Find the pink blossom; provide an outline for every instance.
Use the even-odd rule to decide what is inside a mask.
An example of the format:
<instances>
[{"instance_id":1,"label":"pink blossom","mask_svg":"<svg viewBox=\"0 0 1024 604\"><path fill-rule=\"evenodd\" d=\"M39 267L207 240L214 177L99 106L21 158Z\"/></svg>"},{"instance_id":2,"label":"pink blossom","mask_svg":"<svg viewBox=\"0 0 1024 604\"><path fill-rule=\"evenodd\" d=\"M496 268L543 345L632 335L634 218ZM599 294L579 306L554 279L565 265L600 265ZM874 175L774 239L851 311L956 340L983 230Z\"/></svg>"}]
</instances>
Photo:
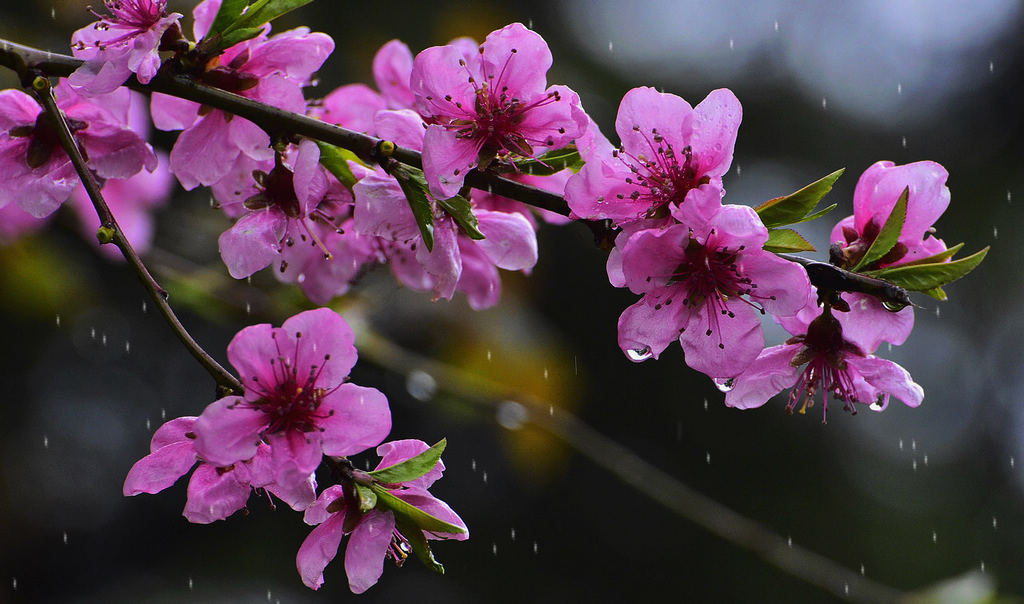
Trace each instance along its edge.
<instances>
[{"instance_id":1,"label":"pink blossom","mask_svg":"<svg viewBox=\"0 0 1024 604\"><path fill-rule=\"evenodd\" d=\"M408 109L414 106L415 100L410 84L413 67L413 56L407 45L398 40L391 40L380 48L373 58L373 76L378 88L390 109Z\"/></svg>"},{"instance_id":2,"label":"pink blossom","mask_svg":"<svg viewBox=\"0 0 1024 604\"><path fill-rule=\"evenodd\" d=\"M946 250L945 244L931 235L932 226L950 204L950 193L945 184L949 174L941 165L930 161L922 161L899 166L890 161L880 161L872 165L861 175L854 192L854 214L840 221L832 231L831 240L839 246L844 266L850 268L856 265L874 242L904 189L909 189L906 217L896 245L889 253L870 266L876 268L901 264L930 256Z\"/></svg>"},{"instance_id":3,"label":"pink blossom","mask_svg":"<svg viewBox=\"0 0 1024 604\"><path fill-rule=\"evenodd\" d=\"M301 242L308 246L317 246L322 254L330 255L312 229L314 220L330 223L332 219L321 206L329 189L328 177L319 163L320 151L313 141L306 139L300 144L294 160L294 170L285 165L279 154L273 169L268 173L256 170L252 173L257 179L256 183L251 180L245 188L238 188L232 202L222 205L227 214L240 217L233 227L219 237L219 249L232 277L243 279L277 260L283 248Z\"/></svg>"},{"instance_id":4,"label":"pink blossom","mask_svg":"<svg viewBox=\"0 0 1024 604\"><path fill-rule=\"evenodd\" d=\"M729 406L747 409L761 406L777 393L787 388L792 388L786 407L787 414L797 410L801 413L814 404L815 394L821 393L823 424L826 420L829 395L842 402L844 410L856 414L855 403L868 404L872 410L881 411L887 406L890 396L895 396L910 407L917 407L923 399L923 390L900 365L887 360L875 357L859 345L856 341L873 340L879 336L845 329L827 306L822 313L809 320L795 321L785 326L795 335L782 345L767 348L740 374L733 379L717 380L726 392L725 403ZM860 328L878 329L859 323ZM804 326L802 330L797 328L801 322Z\"/></svg>"},{"instance_id":5,"label":"pink blossom","mask_svg":"<svg viewBox=\"0 0 1024 604\"><path fill-rule=\"evenodd\" d=\"M232 46L194 75L200 81L288 111L304 113L306 105L302 89L334 49L333 39L323 33L310 33L309 28L299 28L269 37L262 35ZM223 179L241 157L264 161L273 157L269 136L259 127L250 121L217 110L201 109L198 104L161 94L154 94L151 107L154 124L158 129L167 130L184 129L171 152L171 168L185 189L190 190L201 184L209 186ZM196 7L195 35L198 40L205 35L220 4L218 0L207 0Z\"/></svg>"},{"instance_id":6,"label":"pink blossom","mask_svg":"<svg viewBox=\"0 0 1024 604\"><path fill-rule=\"evenodd\" d=\"M755 212L747 206L726 205L719 208L704 222L698 221L696 211L686 217L692 226L676 224L664 229L644 230L632 236L625 245L622 255L622 269L626 285L635 293L645 294L643 298L624 312L619 321L619 345L632 360L639 361L658 356L672 341L678 339L685 352L687 365L714 377L735 376L757 357L764 344L759 314L794 315L805 305L810 287L806 273L801 267L762 250L769 234ZM704 185L702 193L715 200L719 194L712 185ZM688 204L688 211L698 208L701 204L695 201Z\"/></svg>"},{"instance_id":7,"label":"pink blossom","mask_svg":"<svg viewBox=\"0 0 1024 604\"><path fill-rule=\"evenodd\" d=\"M155 76L161 64L159 53L161 42L168 29L177 27L182 15L178 13L166 14L166 0L103 0L109 14L92 13L100 20L72 34L72 53L86 62L69 77L69 84L84 96L94 96L111 92L126 81L133 72L139 81L145 85ZM179 38L181 31L176 29Z\"/></svg>"},{"instance_id":8,"label":"pink blossom","mask_svg":"<svg viewBox=\"0 0 1024 604\"><path fill-rule=\"evenodd\" d=\"M688 200L691 192L706 184L722 189L721 177L729 170L742 112L739 102L730 90L724 89L714 90L695 109L678 96L643 87L630 90L622 99L616 121L616 128L622 147L615 149L597 133L589 145L581 146L581 154L586 162L582 170L567 182L565 196L575 218L590 219L609 219L619 226L640 220L656 218L666 222L671 210Z\"/></svg>"},{"instance_id":9,"label":"pink blossom","mask_svg":"<svg viewBox=\"0 0 1024 604\"><path fill-rule=\"evenodd\" d=\"M279 496L297 511L304 510L315 498L315 480L311 474L305 482L290 490L283 489L266 478L263 470L270 455L269 448L264 444L251 459L224 467L215 466L199 459L195 449L194 417L180 417L164 424L155 432L151 444L151 452L133 465L125 480L124 495L129 496L145 493L155 494L169 487L198 463L188 485L188 498L183 514L190 522L204 524L224 519L245 506L253 488L264 488Z\"/></svg>"},{"instance_id":10,"label":"pink blossom","mask_svg":"<svg viewBox=\"0 0 1024 604\"><path fill-rule=\"evenodd\" d=\"M44 217L55 211L77 186L79 180L70 159L60 146L55 128L36 102L26 94L16 90L3 90L0 96L0 208L13 200L35 217ZM156 157L151 147L126 125L130 98L128 89L89 99L81 98L63 81L54 88L58 105L85 153L88 166L101 178L128 178L144 168L151 171L156 168Z\"/></svg>"},{"instance_id":11,"label":"pink blossom","mask_svg":"<svg viewBox=\"0 0 1024 604\"><path fill-rule=\"evenodd\" d=\"M466 172L474 167L485 167L497 156L535 157L551 149L563 147L586 130L587 119L574 92L563 86L546 87L546 74L553 60L543 38L515 22L488 35L477 54L467 56L461 44L427 48L415 58L411 79L417 109L429 124L424 141L424 171L433 196L444 199L454 196L462 186Z\"/></svg>"},{"instance_id":12,"label":"pink blossom","mask_svg":"<svg viewBox=\"0 0 1024 604\"><path fill-rule=\"evenodd\" d=\"M271 456L268 470L279 487L289 490L301 485L320 463L322 455L343 456L355 454L379 443L391 429L390 412L386 398L379 391L345 382L357 358L352 329L331 309L322 308L301 313L290 318L279 329L266 324L246 327L234 337L227 349L228 358L239 373L246 390L243 396L231 395L218 400L206 408L195 424L195 450L205 460L219 467L254 458L261 443L269 444Z\"/></svg>"},{"instance_id":13,"label":"pink blossom","mask_svg":"<svg viewBox=\"0 0 1024 604\"><path fill-rule=\"evenodd\" d=\"M344 495L345 486L336 485L324 490L316 502L305 511L306 524L317 525L302 544L297 555L297 567L304 584L313 589L318 589L324 582L323 571L337 553L342 538L347 534L349 538L345 554L345 567L352 593L363 593L377 582L382 574L384 559L391 558L400 567L411 550L408 538L397 528L394 512L378 507L364 512ZM464 522L447 504L431 495L427 489L443 474L444 466L440 459L436 466L423 476L407 482L387 485L392 495L451 525L461 528L462 532L448 533L422 532L427 539L443 539L466 540L469 535ZM427 450L428 446L422 441L410 439L384 443L377 448L377 452L382 458L376 470L390 467L409 459Z\"/></svg>"}]
</instances>

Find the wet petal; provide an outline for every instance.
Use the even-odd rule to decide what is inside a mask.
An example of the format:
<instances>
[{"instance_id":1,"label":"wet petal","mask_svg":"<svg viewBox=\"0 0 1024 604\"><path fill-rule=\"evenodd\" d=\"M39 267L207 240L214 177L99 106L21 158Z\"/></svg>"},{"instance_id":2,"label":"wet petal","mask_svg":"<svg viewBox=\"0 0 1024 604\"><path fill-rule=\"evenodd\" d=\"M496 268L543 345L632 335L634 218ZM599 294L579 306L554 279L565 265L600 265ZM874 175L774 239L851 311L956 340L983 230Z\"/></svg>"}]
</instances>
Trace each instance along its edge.
<instances>
[{"instance_id":1,"label":"wet petal","mask_svg":"<svg viewBox=\"0 0 1024 604\"><path fill-rule=\"evenodd\" d=\"M361 452L380 443L391 430L391 415L386 397L378 390L347 383L323 399L318 413L327 416L317 422L318 428L322 429L322 446L324 454L335 456L347 456Z\"/></svg>"}]
</instances>

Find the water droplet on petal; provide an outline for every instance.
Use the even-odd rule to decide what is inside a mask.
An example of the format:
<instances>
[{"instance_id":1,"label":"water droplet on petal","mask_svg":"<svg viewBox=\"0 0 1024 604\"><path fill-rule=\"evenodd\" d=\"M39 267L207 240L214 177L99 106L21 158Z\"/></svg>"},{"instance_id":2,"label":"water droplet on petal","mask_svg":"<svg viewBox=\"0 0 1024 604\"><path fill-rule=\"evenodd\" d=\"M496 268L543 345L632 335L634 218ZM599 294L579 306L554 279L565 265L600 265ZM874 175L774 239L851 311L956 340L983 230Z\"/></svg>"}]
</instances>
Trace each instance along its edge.
<instances>
[{"instance_id":1,"label":"water droplet on petal","mask_svg":"<svg viewBox=\"0 0 1024 604\"><path fill-rule=\"evenodd\" d=\"M526 408L520 403L513 401L505 401L499 404L496 413L496 421L503 427L510 430L516 430L522 427L528 419L529 414Z\"/></svg>"},{"instance_id":2,"label":"water droplet on petal","mask_svg":"<svg viewBox=\"0 0 1024 604\"><path fill-rule=\"evenodd\" d=\"M437 389L437 382L433 376L421 370L413 370L408 376L406 382L406 388L411 396L420 401L426 401L431 399L435 396Z\"/></svg>"},{"instance_id":3,"label":"water droplet on petal","mask_svg":"<svg viewBox=\"0 0 1024 604\"><path fill-rule=\"evenodd\" d=\"M713 380L716 386L721 392L726 393L730 391L734 388L735 378L716 378Z\"/></svg>"},{"instance_id":4,"label":"water droplet on petal","mask_svg":"<svg viewBox=\"0 0 1024 604\"><path fill-rule=\"evenodd\" d=\"M630 349L626 351L627 357L634 362L640 362L651 358L653 354L648 346L636 349Z\"/></svg>"}]
</instances>

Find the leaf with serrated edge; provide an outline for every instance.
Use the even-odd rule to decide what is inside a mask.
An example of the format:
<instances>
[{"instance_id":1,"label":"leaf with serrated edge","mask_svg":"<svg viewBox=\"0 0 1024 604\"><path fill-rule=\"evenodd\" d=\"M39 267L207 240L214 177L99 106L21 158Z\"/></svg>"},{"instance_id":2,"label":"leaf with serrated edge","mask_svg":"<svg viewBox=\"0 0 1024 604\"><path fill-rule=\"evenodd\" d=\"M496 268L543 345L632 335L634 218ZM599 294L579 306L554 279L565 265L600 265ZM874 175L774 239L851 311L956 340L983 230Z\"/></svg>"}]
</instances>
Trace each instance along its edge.
<instances>
[{"instance_id":1,"label":"leaf with serrated edge","mask_svg":"<svg viewBox=\"0 0 1024 604\"><path fill-rule=\"evenodd\" d=\"M910 262L898 264L898 267L903 267L944 262L953 256L962 248L964 244L960 243L942 252ZM881 272L888 269L879 269L881 270L870 271L863 273L872 276L876 276L873 274Z\"/></svg>"},{"instance_id":2,"label":"leaf with serrated edge","mask_svg":"<svg viewBox=\"0 0 1024 604\"><path fill-rule=\"evenodd\" d=\"M389 484L396 484L408 482L426 474L436 466L446 446L446 439L442 438L439 442L419 454L404 461L388 467L380 469L367 473L378 482Z\"/></svg>"},{"instance_id":3,"label":"leaf with serrated edge","mask_svg":"<svg viewBox=\"0 0 1024 604\"><path fill-rule=\"evenodd\" d=\"M467 532L462 528L448 523L414 506L392 494L388 489L374 482L370 487L377 496L377 502L378 508L382 507L392 510L397 517L401 516L407 519L421 530L437 533L446 533L457 534Z\"/></svg>"},{"instance_id":4,"label":"leaf with serrated edge","mask_svg":"<svg viewBox=\"0 0 1024 604\"><path fill-rule=\"evenodd\" d=\"M766 201L755 208L765 226L770 228L792 224L801 220L811 213L823 197L829 192L836 181L844 173L845 167L832 173L812 183L789 195Z\"/></svg>"},{"instance_id":5,"label":"leaf with serrated edge","mask_svg":"<svg viewBox=\"0 0 1024 604\"><path fill-rule=\"evenodd\" d=\"M466 235L475 240L481 240L486 238L484 234L479 230L479 224L475 215L473 214L470 202L461 196L457 196L444 200L438 200L438 204L454 219Z\"/></svg>"},{"instance_id":6,"label":"leaf with serrated edge","mask_svg":"<svg viewBox=\"0 0 1024 604\"><path fill-rule=\"evenodd\" d=\"M856 271L863 267L868 266L885 256L897 243L906 218L909 190L907 186L900 195L889 216L869 248L857 264L852 270Z\"/></svg>"},{"instance_id":7,"label":"leaf with serrated edge","mask_svg":"<svg viewBox=\"0 0 1024 604\"><path fill-rule=\"evenodd\" d=\"M816 251L814 247L804 238L797 232L791 229L770 229L768 241L764 244L763 249L770 252L779 253L785 253L809 251Z\"/></svg>"},{"instance_id":8,"label":"leaf with serrated edge","mask_svg":"<svg viewBox=\"0 0 1024 604\"><path fill-rule=\"evenodd\" d=\"M836 208L839 204L833 204L821 210L808 215L799 220L789 223L792 225L803 223L815 220L826 215Z\"/></svg>"},{"instance_id":9,"label":"leaf with serrated edge","mask_svg":"<svg viewBox=\"0 0 1024 604\"><path fill-rule=\"evenodd\" d=\"M877 278L883 279L911 291L926 291L941 287L964 276L974 269L985 257L990 248L987 246L980 251L959 260L922 265L904 266L897 266L878 272Z\"/></svg>"}]
</instances>

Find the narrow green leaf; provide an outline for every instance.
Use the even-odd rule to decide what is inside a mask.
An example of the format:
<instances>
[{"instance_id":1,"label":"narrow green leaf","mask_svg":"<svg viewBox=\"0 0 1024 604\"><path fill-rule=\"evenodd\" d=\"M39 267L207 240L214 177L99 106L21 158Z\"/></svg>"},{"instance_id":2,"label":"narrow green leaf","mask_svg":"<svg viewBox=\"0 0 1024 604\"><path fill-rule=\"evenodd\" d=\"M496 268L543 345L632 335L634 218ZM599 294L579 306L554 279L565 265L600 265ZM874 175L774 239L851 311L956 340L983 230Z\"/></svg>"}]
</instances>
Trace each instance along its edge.
<instances>
[{"instance_id":1,"label":"narrow green leaf","mask_svg":"<svg viewBox=\"0 0 1024 604\"><path fill-rule=\"evenodd\" d=\"M772 228L792 224L801 220L811 213L823 197L829 192L836 181L843 174L845 167L832 173L812 183L789 195L766 201L755 208L765 226Z\"/></svg>"},{"instance_id":2,"label":"narrow green leaf","mask_svg":"<svg viewBox=\"0 0 1024 604\"><path fill-rule=\"evenodd\" d=\"M426 537L421 529L420 530L413 524L409 520L396 515L396 526L403 536L405 536L417 557L426 567L440 574L444 574L444 567L434 557Z\"/></svg>"},{"instance_id":3,"label":"narrow green leaf","mask_svg":"<svg viewBox=\"0 0 1024 604\"><path fill-rule=\"evenodd\" d=\"M909 186L903 190L881 230L864 255L852 270L856 271L871 264L885 256L897 243L906 218L909 190Z\"/></svg>"},{"instance_id":4,"label":"narrow green leaf","mask_svg":"<svg viewBox=\"0 0 1024 604\"><path fill-rule=\"evenodd\" d=\"M541 176L546 176L554 174L568 168L577 173L584 163L575 145L570 145L560 149L549 151L540 157L522 160L515 163L520 173Z\"/></svg>"},{"instance_id":5,"label":"narrow green leaf","mask_svg":"<svg viewBox=\"0 0 1024 604\"><path fill-rule=\"evenodd\" d=\"M218 46L219 49L226 49L239 43L259 36L262 31L262 27L253 27L249 28L238 28L224 33Z\"/></svg>"},{"instance_id":6,"label":"narrow green leaf","mask_svg":"<svg viewBox=\"0 0 1024 604\"><path fill-rule=\"evenodd\" d=\"M910 262L900 264L899 266L903 267L944 262L953 256L962 248L964 244L960 243L942 252ZM877 273L887 269L880 269L882 270L870 271L864 273L873 276Z\"/></svg>"},{"instance_id":7,"label":"narrow green leaf","mask_svg":"<svg viewBox=\"0 0 1024 604\"><path fill-rule=\"evenodd\" d=\"M248 0L223 0L213 22L204 39L208 39L215 35L220 34L239 18L248 4Z\"/></svg>"},{"instance_id":8,"label":"narrow green leaf","mask_svg":"<svg viewBox=\"0 0 1024 604\"><path fill-rule=\"evenodd\" d=\"M259 0L249 6L248 10L224 30L225 36L231 32L241 29L258 28L271 21L285 14L312 2L312 0Z\"/></svg>"},{"instance_id":9,"label":"narrow green leaf","mask_svg":"<svg viewBox=\"0 0 1024 604\"><path fill-rule=\"evenodd\" d=\"M819 218L824 216L829 213L836 208L839 204L833 204L821 210L808 215L801 219L789 224L797 224L811 221Z\"/></svg>"},{"instance_id":10,"label":"narrow green leaf","mask_svg":"<svg viewBox=\"0 0 1024 604\"><path fill-rule=\"evenodd\" d=\"M798 233L791 229L769 229L769 238L763 247L766 251L777 253L788 253L808 251L816 251L814 247L804 238Z\"/></svg>"},{"instance_id":11,"label":"narrow green leaf","mask_svg":"<svg viewBox=\"0 0 1024 604\"><path fill-rule=\"evenodd\" d=\"M463 528L448 523L414 506L392 494L388 489L374 482L370 487L377 496L377 506L392 510L397 518L403 518L422 531L428 531L436 533L449 533L456 534L466 532Z\"/></svg>"},{"instance_id":12,"label":"narrow green leaf","mask_svg":"<svg viewBox=\"0 0 1024 604\"><path fill-rule=\"evenodd\" d=\"M395 484L407 482L425 475L436 466L446 446L446 439L443 439L425 451L409 459L394 465L367 473L377 481L386 484Z\"/></svg>"},{"instance_id":13,"label":"narrow green leaf","mask_svg":"<svg viewBox=\"0 0 1024 604\"><path fill-rule=\"evenodd\" d=\"M392 174L396 179L406 197L417 223L424 243L428 251L432 251L433 245L433 213L430 201L427 197L426 190L426 183L422 178L422 174L420 170L420 178L416 179L414 175L417 169L404 165L399 169L394 170Z\"/></svg>"},{"instance_id":14,"label":"narrow green leaf","mask_svg":"<svg viewBox=\"0 0 1024 604\"><path fill-rule=\"evenodd\" d=\"M357 180L348 164L348 161L355 161L361 164L366 165L355 154L347 149L342 148L319 141L315 141L320 150L320 163L340 182L350 190Z\"/></svg>"},{"instance_id":15,"label":"narrow green leaf","mask_svg":"<svg viewBox=\"0 0 1024 604\"><path fill-rule=\"evenodd\" d=\"M367 512L375 507L377 502L377 495L369 487L354 482L359 499L359 507L361 512Z\"/></svg>"},{"instance_id":16,"label":"narrow green leaf","mask_svg":"<svg viewBox=\"0 0 1024 604\"><path fill-rule=\"evenodd\" d=\"M964 276L977 267L987 254L989 247L987 246L978 252L967 257L955 261L918 265L892 267L878 272L876 276L911 291L927 292L939 288Z\"/></svg>"},{"instance_id":17,"label":"narrow green leaf","mask_svg":"<svg viewBox=\"0 0 1024 604\"><path fill-rule=\"evenodd\" d=\"M456 196L446 200L438 200L438 204L453 217L462 230L472 239L477 240L481 240L486 238L484 234L479 230L479 224L475 215L473 214L470 202L461 196Z\"/></svg>"},{"instance_id":18,"label":"narrow green leaf","mask_svg":"<svg viewBox=\"0 0 1024 604\"><path fill-rule=\"evenodd\" d=\"M923 293L931 297L940 301L946 301L948 298L945 292L942 287L937 287L928 290L924 290Z\"/></svg>"}]
</instances>

